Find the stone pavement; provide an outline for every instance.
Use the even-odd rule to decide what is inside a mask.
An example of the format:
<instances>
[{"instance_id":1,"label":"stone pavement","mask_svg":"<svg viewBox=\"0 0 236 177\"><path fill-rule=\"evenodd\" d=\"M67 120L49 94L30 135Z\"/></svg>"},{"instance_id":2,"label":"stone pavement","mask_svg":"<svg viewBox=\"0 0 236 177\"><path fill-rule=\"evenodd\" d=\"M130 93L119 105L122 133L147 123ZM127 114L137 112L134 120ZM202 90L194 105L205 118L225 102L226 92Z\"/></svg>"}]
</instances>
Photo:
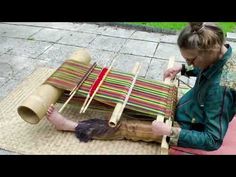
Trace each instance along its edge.
<instances>
[{"instance_id":1,"label":"stone pavement","mask_svg":"<svg viewBox=\"0 0 236 177\"><path fill-rule=\"evenodd\" d=\"M179 51L176 43L177 39L177 35L171 35L160 33L149 32L107 25L101 25L90 23L68 23L46 22L33 22L29 23L23 22L2 22L0 25L0 99L2 99L29 75L38 67L43 66L57 68L68 57L75 51L81 48L87 48L90 52L92 58L92 62L96 61L103 66L115 59L114 67L122 71L129 72L137 61L142 62L142 68L139 75L149 79L161 80L163 76L163 72L167 65L169 57L175 56L177 63L185 63ZM234 49L236 49L235 33L230 33L229 42ZM5 154L14 154L14 152L5 151L0 149L0 155Z\"/></svg>"}]
</instances>

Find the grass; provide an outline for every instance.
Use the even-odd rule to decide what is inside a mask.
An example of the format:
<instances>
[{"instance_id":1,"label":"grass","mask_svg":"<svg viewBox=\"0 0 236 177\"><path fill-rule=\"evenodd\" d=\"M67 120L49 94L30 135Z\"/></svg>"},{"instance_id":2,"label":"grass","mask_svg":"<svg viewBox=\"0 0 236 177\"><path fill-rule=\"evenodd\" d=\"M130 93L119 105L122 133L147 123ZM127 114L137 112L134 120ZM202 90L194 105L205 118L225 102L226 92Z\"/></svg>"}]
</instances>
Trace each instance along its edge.
<instances>
[{"instance_id":1,"label":"grass","mask_svg":"<svg viewBox=\"0 0 236 177\"><path fill-rule=\"evenodd\" d=\"M127 22L130 24L138 25L143 26L152 27L156 28L167 29L179 31L185 27L185 26L189 24L186 22ZM218 26L219 26L223 29L224 33L231 32L232 32L236 31L236 22L216 22Z\"/></svg>"},{"instance_id":2,"label":"grass","mask_svg":"<svg viewBox=\"0 0 236 177\"><path fill-rule=\"evenodd\" d=\"M222 28L224 32L235 32L236 30L236 22L218 22L217 24Z\"/></svg>"}]
</instances>

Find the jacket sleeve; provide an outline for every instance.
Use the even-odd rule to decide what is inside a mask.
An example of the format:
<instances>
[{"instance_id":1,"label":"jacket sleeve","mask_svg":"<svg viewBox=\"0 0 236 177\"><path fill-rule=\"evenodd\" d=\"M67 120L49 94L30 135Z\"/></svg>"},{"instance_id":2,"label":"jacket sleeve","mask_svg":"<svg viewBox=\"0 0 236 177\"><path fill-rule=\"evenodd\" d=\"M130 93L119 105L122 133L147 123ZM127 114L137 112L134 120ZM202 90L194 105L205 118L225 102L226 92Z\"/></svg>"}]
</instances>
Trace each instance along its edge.
<instances>
[{"instance_id":1,"label":"jacket sleeve","mask_svg":"<svg viewBox=\"0 0 236 177\"><path fill-rule=\"evenodd\" d=\"M213 92L212 91L210 95L207 95L204 106L203 115L204 116L205 116L204 120L206 120L204 128L205 129L201 132L195 130L191 130L181 129L181 130L179 134L177 145L183 147L193 148L207 150L214 150L218 149L221 145L222 143L228 127L229 121L232 119L233 115L229 112L233 112L229 109L232 109L233 101L234 100L232 95L231 92L226 92L226 89L218 89ZM223 95L217 97L216 95ZM217 93L217 92L221 92L222 93Z\"/></svg>"},{"instance_id":2,"label":"jacket sleeve","mask_svg":"<svg viewBox=\"0 0 236 177\"><path fill-rule=\"evenodd\" d=\"M199 74L200 70L198 68L194 68L192 65L190 66L183 64L182 63L181 75L183 75L187 77L193 76L197 76Z\"/></svg>"}]
</instances>

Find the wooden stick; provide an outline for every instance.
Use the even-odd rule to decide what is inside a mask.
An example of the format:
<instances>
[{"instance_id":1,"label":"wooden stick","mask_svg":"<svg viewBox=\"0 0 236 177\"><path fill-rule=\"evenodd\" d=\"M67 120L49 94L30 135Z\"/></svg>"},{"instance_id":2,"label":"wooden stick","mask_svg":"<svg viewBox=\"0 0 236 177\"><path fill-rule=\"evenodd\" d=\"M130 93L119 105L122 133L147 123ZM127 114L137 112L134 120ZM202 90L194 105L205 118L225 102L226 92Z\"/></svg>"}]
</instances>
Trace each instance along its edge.
<instances>
[{"instance_id":1,"label":"wooden stick","mask_svg":"<svg viewBox=\"0 0 236 177\"><path fill-rule=\"evenodd\" d=\"M190 88L192 88L192 87L180 79L181 78L176 77L176 78L179 82L183 82L182 83Z\"/></svg>"},{"instance_id":2,"label":"wooden stick","mask_svg":"<svg viewBox=\"0 0 236 177\"><path fill-rule=\"evenodd\" d=\"M170 57L168 64L167 69L172 68L174 65L175 58L174 57ZM164 83L169 84L173 83L172 82L170 77L166 78L165 77Z\"/></svg>"},{"instance_id":3,"label":"wooden stick","mask_svg":"<svg viewBox=\"0 0 236 177\"><path fill-rule=\"evenodd\" d=\"M89 75L92 71L97 65L97 64L95 61L93 64L89 69L84 76L77 84L72 90L69 95L71 95L74 91L75 89L79 89L78 88L81 84L80 85L81 81L83 84L84 81Z\"/></svg>"},{"instance_id":4,"label":"wooden stick","mask_svg":"<svg viewBox=\"0 0 236 177\"><path fill-rule=\"evenodd\" d=\"M75 94L77 90L76 89L73 93L67 100L63 105L58 112L61 113L68 103L72 98Z\"/></svg>"},{"instance_id":5,"label":"wooden stick","mask_svg":"<svg viewBox=\"0 0 236 177\"><path fill-rule=\"evenodd\" d=\"M80 113L82 113L85 106L88 101L89 97L90 97L89 94L90 93L88 93L84 102L80 110Z\"/></svg>"},{"instance_id":6,"label":"wooden stick","mask_svg":"<svg viewBox=\"0 0 236 177\"><path fill-rule=\"evenodd\" d=\"M124 101L122 105L122 103L117 103L112 115L109 121L109 126L111 127L115 127L119 121L123 112L124 109L127 103L134 86L137 78L138 76L138 74L141 68L141 64L140 63L136 63L136 64L132 72L132 73L136 75L134 77L131 85Z\"/></svg>"},{"instance_id":7,"label":"wooden stick","mask_svg":"<svg viewBox=\"0 0 236 177\"><path fill-rule=\"evenodd\" d=\"M82 111L82 114L83 112L84 114L87 109L92 100L96 94L103 82L110 71L111 70L115 60L114 59L112 63L105 74L99 84L95 90L93 94L90 98L87 104Z\"/></svg>"},{"instance_id":8,"label":"wooden stick","mask_svg":"<svg viewBox=\"0 0 236 177\"><path fill-rule=\"evenodd\" d=\"M164 135L162 138L161 149L161 155L168 155L169 145L167 142L166 138L168 137ZM169 118L165 121L164 116L160 115L157 115L157 116L156 120L162 122L164 122L169 126L172 126L172 122L170 118ZM168 69L174 66L174 62L175 58L174 57L170 57L169 62L167 68ZM168 84L172 84L172 82L170 78L166 78L164 81L164 83Z\"/></svg>"},{"instance_id":9,"label":"wooden stick","mask_svg":"<svg viewBox=\"0 0 236 177\"><path fill-rule=\"evenodd\" d=\"M63 105L58 112L61 113L66 106L73 97L77 91L83 83L87 78L94 68L96 67L97 63L95 62L89 69L87 72L80 81L77 85L76 88L67 100Z\"/></svg>"},{"instance_id":10,"label":"wooden stick","mask_svg":"<svg viewBox=\"0 0 236 177\"><path fill-rule=\"evenodd\" d=\"M165 134L162 138L161 147L161 155L166 155L170 152L168 152L169 150L169 145L166 140L167 138L167 137ZM171 127L172 125L172 121L169 119L168 118L165 122L165 124L166 124Z\"/></svg>"}]
</instances>

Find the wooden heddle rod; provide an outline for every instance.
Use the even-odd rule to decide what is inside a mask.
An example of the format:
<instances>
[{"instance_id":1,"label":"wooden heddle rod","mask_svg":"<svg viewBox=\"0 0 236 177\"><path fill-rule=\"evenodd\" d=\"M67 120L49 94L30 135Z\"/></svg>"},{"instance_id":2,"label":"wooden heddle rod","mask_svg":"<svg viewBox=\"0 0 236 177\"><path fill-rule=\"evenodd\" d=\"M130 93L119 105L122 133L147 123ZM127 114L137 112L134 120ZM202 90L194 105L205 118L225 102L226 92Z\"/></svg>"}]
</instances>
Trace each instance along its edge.
<instances>
[{"instance_id":1,"label":"wooden heddle rod","mask_svg":"<svg viewBox=\"0 0 236 177\"><path fill-rule=\"evenodd\" d=\"M116 126L120 119L124 109L127 103L134 86L136 81L141 68L141 64L138 62L137 62L134 67L132 71L132 74L134 74L133 80L130 87L128 92L123 103L117 103L111 117L109 121L109 126L112 127L116 127Z\"/></svg>"},{"instance_id":2,"label":"wooden heddle rod","mask_svg":"<svg viewBox=\"0 0 236 177\"><path fill-rule=\"evenodd\" d=\"M60 114L66 106L76 93L80 88L84 82L92 72L93 70L97 65L97 64L95 61L93 64L88 70L85 74L79 81L76 85L71 91L69 95L71 96L66 100L66 101L60 109L59 112Z\"/></svg>"},{"instance_id":3,"label":"wooden heddle rod","mask_svg":"<svg viewBox=\"0 0 236 177\"><path fill-rule=\"evenodd\" d=\"M81 108L80 113L85 113L85 112L93 99L101 86L105 80L107 76L111 70L115 61L115 59L114 59L109 67L110 68L105 67L102 69L97 79L96 81L95 79L94 85L91 86L91 89L93 90L89 90L89 91L85 100ZM100 75L101 73L101 77Z\"/></svg>"}]
</instances>

